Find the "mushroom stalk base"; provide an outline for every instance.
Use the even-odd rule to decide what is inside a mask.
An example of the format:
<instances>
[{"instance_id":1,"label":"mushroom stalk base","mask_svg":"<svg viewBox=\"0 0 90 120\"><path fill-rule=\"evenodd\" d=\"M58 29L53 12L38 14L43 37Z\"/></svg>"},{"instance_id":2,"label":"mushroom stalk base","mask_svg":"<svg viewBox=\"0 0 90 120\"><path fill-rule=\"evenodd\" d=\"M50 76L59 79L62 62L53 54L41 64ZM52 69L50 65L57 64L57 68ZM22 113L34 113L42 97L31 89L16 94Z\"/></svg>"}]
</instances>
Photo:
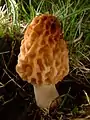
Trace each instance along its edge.
<instances>
[{"instance_id":1,"label":"mushroom stalk base","mask_svg":"<svg viewBox=\"0 0 90 120\"><path fill-rule=\"evenodd\" d=\"M51 103L55 98L59 96L59 95L56 89L55 85L44 85L38 86L40 85L34 85L34 91L37 105L42 108L44 108L48 109Z\"/></svg>"}]
</instances>

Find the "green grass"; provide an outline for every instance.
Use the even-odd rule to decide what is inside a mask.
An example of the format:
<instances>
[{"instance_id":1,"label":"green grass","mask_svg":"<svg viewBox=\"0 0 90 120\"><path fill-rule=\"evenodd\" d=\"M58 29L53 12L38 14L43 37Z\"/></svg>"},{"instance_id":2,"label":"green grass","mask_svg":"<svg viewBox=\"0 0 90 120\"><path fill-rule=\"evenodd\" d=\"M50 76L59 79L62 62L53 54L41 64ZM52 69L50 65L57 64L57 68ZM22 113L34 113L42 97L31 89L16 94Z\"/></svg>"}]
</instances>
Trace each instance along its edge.
<instances>
[{"instance_id":1,"label":"green grass","mask_svg":"<svg viewBox=\"0 0 90 120\"><path fill-rule=\"evenodd\" d=\"M64 39L68 41L69 51L70 61L70 65L72 69L70 69L70 73L72 73L73 70L76 70L76 72L80 72L84 74L83 77L85 76L87 79L87 74L85 74L85 72L90 73L90 68L87 68L89 67L82 62L86 60L88 61L86 62L90 62L90 51L89 53L90 47L90 13L89 15L90 7L89 0L84 1L82 0L77 0L79 1L73 0L75 1L70 0L64 1L66 0L59 0L55 1L51 0L46 0L48 1L43 0L39 1L35 0L33 1L32 1L28 4L23 2L21 7L22 13L24 20L28 22L29 24L32 19L33 19L35 15L38 15L44 13L49 13L55 15L62 23L63 30L64 34ZM27 6L25 7L24 8L24 3ZM28 9L25 9L26 8Z\"/></svg>"}]
</instances>

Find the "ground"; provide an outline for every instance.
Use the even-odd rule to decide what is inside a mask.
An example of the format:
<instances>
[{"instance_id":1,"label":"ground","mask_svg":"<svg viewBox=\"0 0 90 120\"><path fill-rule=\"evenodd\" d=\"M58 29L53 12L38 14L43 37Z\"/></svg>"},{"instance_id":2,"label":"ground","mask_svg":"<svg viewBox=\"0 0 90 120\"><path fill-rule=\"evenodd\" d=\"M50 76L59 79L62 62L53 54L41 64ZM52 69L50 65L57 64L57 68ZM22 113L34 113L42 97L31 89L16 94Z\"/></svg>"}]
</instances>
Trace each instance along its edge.
<instances>
[{"instance_id":1,"label":"ground","mask_svg":"<svg viewBox=\"0 0 90 120\"><path fill-rule=\"evenodd\" d=\"M21 79L18 75L15 70L15 67L17 63L17 57L19 52L20 42L16 40L15 39L12 43L12 39L5 36L3 40L2 38L2 43L0 51L1 55L0 53L0 118L2 118L4 120L28 120L30 119L35 120L39 119L44 120L68 120L76 118L78 118L78 120L81 118L89 118L90 120L90 105L89 105L85 95L84 91L86 91L86 93L90 94L90 86L87 84L86 86L77 81L76 79L84 80L81 78L80 78L73 73L73 76L69 74L69 75L65 77L63 81L57 84L56 87L60 95L60 96L58 99L60 100L58 105L56 109L48 111L50 112L48 114L47 111L37 107L34 96L33 87L32 85L26 82L21 80ZM12 46L13 43L13 48Z\"/></svg>"}]
</instances>

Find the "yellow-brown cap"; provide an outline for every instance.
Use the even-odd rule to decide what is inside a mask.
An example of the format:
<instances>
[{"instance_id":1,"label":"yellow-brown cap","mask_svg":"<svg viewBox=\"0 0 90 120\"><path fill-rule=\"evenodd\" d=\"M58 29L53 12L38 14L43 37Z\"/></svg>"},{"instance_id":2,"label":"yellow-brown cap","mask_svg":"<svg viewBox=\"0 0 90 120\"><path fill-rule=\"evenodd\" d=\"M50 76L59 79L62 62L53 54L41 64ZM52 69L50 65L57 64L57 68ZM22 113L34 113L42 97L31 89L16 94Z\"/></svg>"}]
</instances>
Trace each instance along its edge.
<instances>
[{"instance_id":1,"label":"yellow-brown cap","mask_svg":"<svg viewBox=\"0 0 90 120\"><path fill-rule=\"evenodd\" d=\"M16 66L16 70L20 77L24 80L28 81L29 83L36 84L55 84L59 81L60 81L68 74L69 70L69 62L67 45L64 39L63 40L63 35L60 23L59 22L55 16L48 14L42 14L42 15L35 17L27 28L24 35L24 39L22 40L20 49L20 53L18 57L18 63Z\"/></svg>"}]
</instances>

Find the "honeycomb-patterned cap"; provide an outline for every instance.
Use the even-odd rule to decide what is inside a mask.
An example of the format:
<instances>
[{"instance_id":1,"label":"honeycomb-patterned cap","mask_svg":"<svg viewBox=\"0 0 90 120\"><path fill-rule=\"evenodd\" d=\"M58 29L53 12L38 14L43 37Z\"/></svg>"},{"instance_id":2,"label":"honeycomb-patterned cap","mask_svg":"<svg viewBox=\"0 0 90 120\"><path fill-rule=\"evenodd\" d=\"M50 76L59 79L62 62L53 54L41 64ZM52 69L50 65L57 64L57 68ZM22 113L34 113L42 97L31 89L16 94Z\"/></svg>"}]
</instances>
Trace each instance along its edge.
<instances>
[{"instance_id":1,"label":"honeycomb-patterned cap","mask_svg":"<svg viewBox=\"0 0 90 120\"><path fill-rule=\"evenodd\" d=\"M16 66L16 70L20 77L24 80L28 81L29 83L36 84L55 84L59 81L60 81L68 74L69 70L68 50L65 40L63 39L63 35L60 23L59 22L55 16L48 14L42 14L42 15L35 17L27 28L24 35L24 39L22 40L20 49L20 53L18 56L18 63Z\"/></svg>"}]
</instances>

